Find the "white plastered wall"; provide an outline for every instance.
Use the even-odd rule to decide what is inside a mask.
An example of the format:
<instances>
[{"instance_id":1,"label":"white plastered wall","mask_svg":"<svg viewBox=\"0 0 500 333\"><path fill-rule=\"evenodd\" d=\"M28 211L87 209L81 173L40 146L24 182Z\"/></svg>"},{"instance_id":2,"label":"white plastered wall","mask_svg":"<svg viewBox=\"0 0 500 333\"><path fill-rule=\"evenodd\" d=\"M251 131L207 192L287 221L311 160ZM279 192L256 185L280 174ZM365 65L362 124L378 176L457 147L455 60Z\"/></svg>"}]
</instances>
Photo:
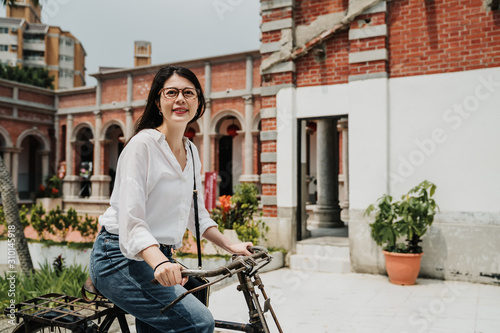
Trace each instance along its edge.
<instances>
[{"instance_id":1,"label":"white plastered wall","mask_svg":"<svg viewBox=\"0 0 500 333\"><path fill-rule=\"evenodd\" d=\"M384 193L389 193L397 198L424 179L432 181L437 185L436 200L441 209L423 243L425 255L422 264L422 276L491 283L500 275L500 257L493 255L500 252L500 132L500 67L471 71L390 79L361 80L339 85L282 89L277 96L277 119L278 131L277 154L277 192L278 212L288 212L278 219L282 228L284 224L293 225L296 202L296 119L327 116L347 115L349 120L350 213L349 232L352 267L359 272L384 273L384 262L379 249L370 238L369 227L370 219L363 216L364 209ZM483 244L481 251L476 244ZM465 244L467 252L462 251Z\"/></svg>"}]
</instances>

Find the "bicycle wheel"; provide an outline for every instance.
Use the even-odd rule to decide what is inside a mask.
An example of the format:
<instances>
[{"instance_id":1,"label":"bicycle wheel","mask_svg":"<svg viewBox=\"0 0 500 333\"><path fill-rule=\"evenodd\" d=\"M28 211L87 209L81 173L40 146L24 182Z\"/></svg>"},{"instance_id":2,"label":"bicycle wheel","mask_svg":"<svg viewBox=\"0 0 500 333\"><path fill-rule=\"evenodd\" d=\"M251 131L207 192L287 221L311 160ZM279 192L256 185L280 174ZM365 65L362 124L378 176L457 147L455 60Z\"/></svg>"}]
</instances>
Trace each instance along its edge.
<instances>
[{"instance_id":1,"label":"bicycle wheel","mask_svg":"<svg viewBox=\"0 0 500 333\"><path fill-rule=\"evenodd\" d=\"M69 329L64 327L60 327L56 325L52 325L34 321L29 322L29 332L34 333L52 332L61 333L65 332L82 333L94 333L98 331L98 326L94 322L90 321L83 323L79 325L73 329ZM11 333L23 333L27 332L25 321L16 327ZM70 324L76 321L74 316L69 315L58 319L59 321ZM38 317L42 318L51 319L61 314L54 312L48 312Z\"/></svg>"}]
</instances>

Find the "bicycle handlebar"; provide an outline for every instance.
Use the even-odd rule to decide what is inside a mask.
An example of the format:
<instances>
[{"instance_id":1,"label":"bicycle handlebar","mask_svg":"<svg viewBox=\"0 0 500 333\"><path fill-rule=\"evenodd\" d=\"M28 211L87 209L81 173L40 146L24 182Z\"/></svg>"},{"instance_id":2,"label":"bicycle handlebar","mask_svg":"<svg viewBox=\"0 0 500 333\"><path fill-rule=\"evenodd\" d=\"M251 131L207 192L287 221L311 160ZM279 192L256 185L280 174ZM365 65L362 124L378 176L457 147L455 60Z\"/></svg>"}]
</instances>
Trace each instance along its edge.
<instances>
[{"instance_id":1,"label":"bicycle handlebar","mask_svg":"<svg viewBox=\"0 0 500 333\"><path fill-rule=\"evenodd\" d=\"M183 269L181 272L182 276L205 277L212 277L222 275L225 273L232 275L232 270L240 269L245 267L249 268L253 268L257 264L256 260L264 258L269 258L268 262L272 257L268 256L268 251L265 247L257 246L253 246L248 248L250 252L256 252L251 255L245 256L239 256L233 259L233 261L225 265L215 269L211 270L201 270ZM155 278L150 282L154 284L160 284Z\"/></svg>"},{"instance_id":2,"label":"bicycle handlebar","mask_svg":"<svg viewBox=\"0 0 500 333\"><path fill-rule=\"evenodd\" d=\"M183 276L206 277L212 277L224 274L230 272L235 269L246 266L248 267L249 265L254 266L255 260L268 256L268 251L266 248L259 246L253 246L248 249L254 254L247 256L240 256L236 257L233 261L228 264L212 270L199 270L185 269L180 272Z\"/></svg>"}]
</instances>

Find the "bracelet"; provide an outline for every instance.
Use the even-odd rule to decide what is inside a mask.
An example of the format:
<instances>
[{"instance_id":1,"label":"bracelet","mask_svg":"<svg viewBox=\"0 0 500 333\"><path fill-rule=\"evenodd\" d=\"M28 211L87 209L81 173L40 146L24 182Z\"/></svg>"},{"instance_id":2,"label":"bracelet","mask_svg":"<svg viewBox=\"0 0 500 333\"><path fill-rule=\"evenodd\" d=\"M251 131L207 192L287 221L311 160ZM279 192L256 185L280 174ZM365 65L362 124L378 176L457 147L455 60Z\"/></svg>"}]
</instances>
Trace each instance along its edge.
<instances>
[{"instance_id":1,"label":"bracelet","mask_svg":"<svg viewBox=\"0 0 500 333\"><path fill-rule=\"evenodd\" d=\"M157 264L155 268L154 269L154 273L158 267L163 264L166 263L171 262L168 260L160 262L158 265Z\"/></svg>"}]
</instances>

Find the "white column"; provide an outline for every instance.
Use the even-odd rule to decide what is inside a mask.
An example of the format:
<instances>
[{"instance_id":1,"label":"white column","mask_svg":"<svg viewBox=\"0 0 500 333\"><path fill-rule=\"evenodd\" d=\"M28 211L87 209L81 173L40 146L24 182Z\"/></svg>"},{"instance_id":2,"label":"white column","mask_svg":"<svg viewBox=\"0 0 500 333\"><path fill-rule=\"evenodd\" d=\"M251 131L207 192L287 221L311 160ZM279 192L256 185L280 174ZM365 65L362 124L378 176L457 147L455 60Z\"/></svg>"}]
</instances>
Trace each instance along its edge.
<instances>
[{"instance_id":1,"label":"white column","mask_svg":"<svg viewBox=\"0 0 500 333\"><path fill-rule=\"evenodd\" d=\"M94 160L93 170L94 170L93 174L96 175L101 175L101 140L100 136L102 128L102 115L100 111L94 111L95 119L95 126L94 149L94 156L93 160Z\"/></svg>"},{"instance_id":2,"label":"white column","mask_svg":"<svg viewBox=\"0 0 500 333\"><path fill-rule=\"evenodd\" d=\"M207 172L211 171L211 140L209 130L210 132L211 116L211 101L210 97L211 93L211 65L208 61L205 64L205 93L206 107L205 112L203 116L203 171Z\"/></svg>"},{"instance_id":3,"label":"white column","mask_svg":"<svg viewBox=\"0 0 500 333\"><path fill-rule=\"evenodd\" d=\"M55 146L55 162L54 166L57 175L60 159L60 149L61 145L59 135L60 131L59 124L59 116L56 114L54 118L54 128L55 132L54 132L56 148ZM58 96L56 96L56 103L57 105Z\"/></svg>"},{"instance_id":4,"label":"white column","mask_svg":"<svg viewBox=\"0 0 500 333\"><path fill-rule=\"evenodd\" d=\"M253 174L253 135L252 131L253 113L253 100L251 95L244 95L245 107L245 126L244 149L244 174L241 175L239 179L240 182L258 182L260 176Z\"/></svg>"},{"instance_id":5,"label":"white column","mask_svg":"<svg viewBox=\"0 0 500 333\"><path fill-rule=\"evenodd\" d=\"M79 181L80 181L79 176L73 174L74 172L73 159L74 151L73 146L71 140L73 133L73 115L69 114L67 117L66 143L66 167L67 165L66 175L63 180L63 196L68 199L77 197Z\"/></svg>"},{"instance_id":6,"label":"white column","mask_svg":"<svg viewBox=\"0 0 500 333\"><path fill-rule=\"evenodd\" d=\"M341 203L341 207L347 211L349 207L349 166L348 143L348 118L341 118L338 123L338 129L340 130L342 137L342 158L343 180L344 184L343 189L343 200Z\"/></svg>"},{"instance_id":7,"label":"white column","mask_svg":"<svg viewBox=\"0 0 500 333\"><path fill-rule=\"evenodd\" d=\"M48 150L44 150L40 152L41 156L42 170L42 182L44 182L46 178L49 174L49 163L50 151Z\"/></svg>"},{"instance_id":8,"label":"white column","mask_svg":"<svg viewBox=\"0 0 500 333\"><path fill-rule=\"evenodd\" d=\"M73 115L69 114L67 117L66 141L66 161L67 169L66 176L73 175L73 150L71 141L71 137L73 132Z\"/></svg>"},{"instance_id":9,"label":"white column","mask_svg":"<svg viewBox=\"0 0 500 333\"><path fill-rule=\"evenodd\" d=\"M310 225L317 227L324 228L344 227L340 217L341 210L338 199L339 187L338 179L339 169L337 119L323 119L318 121L317 130L317 178L318 200L317 204L314 210L314 218Z\"/></svg>"},{"instance_id":10,"label":"white column","mask_svg":"<svg viewBox=\"0 0 500 333\"><path fill-rule=\"evenodd\" d=\"M94 149L94 164L93 168L94 172L90 179L92 191L91 194L92 199L101 200L105 199L109 197L109 182L111 181L111 177L104 174L101 167L102 145L101 135L102 127L102 113L99 111L95 111L95 126Z\"/></svg>"},{"instance_id":11,"label":"white column","mask_svg":"<svg viewBox=\"0 0 500 333\"><path fill-rule=\"evenodd\" d=\"M130 108L125 108L126 122L126 133L124 133L125 138L125 142L126 142L133 136L134 128L133 116L132 109Z\"/></svg>"},{"instance_id":12,"label":"white column","mask_svg":"<svg viewBox=\"0 0 500 333\"><path fill-rule=\"evenodd\" d=\"M12 175L11 157L13 153L11 148L8 148L4 150L3 160L8 172Z\"/></svg>"},{"instance_id":13,"label":"white column","mask_svg":"<svg viewBox=\"0 0 500 333\"><path fill-rule=\"evenodd\" d=\"M254 108L252 91L253 87L253 60L252 56L247 56L246 61L246 95L243 96L245 107L245 126L244 149L244 172L239 179L240 182L259 182L259 176L253 174L253 138L252 129Z\"/></svg>"}]
</instances>

